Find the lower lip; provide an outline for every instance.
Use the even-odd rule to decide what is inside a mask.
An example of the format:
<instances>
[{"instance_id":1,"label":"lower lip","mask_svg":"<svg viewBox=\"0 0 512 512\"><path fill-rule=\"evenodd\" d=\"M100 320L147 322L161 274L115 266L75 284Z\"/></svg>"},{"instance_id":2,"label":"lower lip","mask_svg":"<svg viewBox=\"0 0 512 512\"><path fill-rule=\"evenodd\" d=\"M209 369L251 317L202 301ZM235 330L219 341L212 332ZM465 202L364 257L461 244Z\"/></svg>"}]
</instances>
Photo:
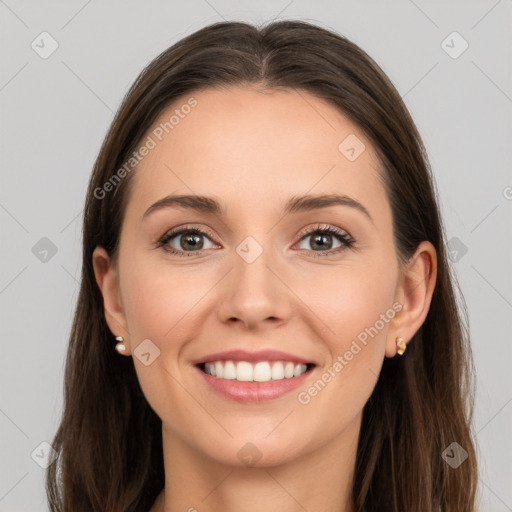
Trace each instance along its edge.
<instances>
[{"instance_id":1,"label":"lower lip","mask_svg":"<svg viewBox=\"0 0 512 512\"><path fill-rule=\"evenodd\" d=\"M303 385L305 381L314 370L313 368L298 377L286 378L281 380L264 382L242 382L235 380L217 378L206 373L196 366L196 369L211 388L228 398L243 403L255 403L262 402L278 398Z\"/></svg>"}]
</instances>

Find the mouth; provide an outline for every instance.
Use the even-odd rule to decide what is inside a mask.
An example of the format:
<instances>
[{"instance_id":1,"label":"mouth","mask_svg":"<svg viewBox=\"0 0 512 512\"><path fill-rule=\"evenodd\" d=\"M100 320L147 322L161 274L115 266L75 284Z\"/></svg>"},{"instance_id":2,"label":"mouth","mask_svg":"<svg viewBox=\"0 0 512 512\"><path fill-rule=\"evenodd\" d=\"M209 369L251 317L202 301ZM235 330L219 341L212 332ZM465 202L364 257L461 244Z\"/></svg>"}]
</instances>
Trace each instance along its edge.
<instances>
[{"instance_id":1,"label":"mouth","mask_svg":"<svg viewBox=\"0 0 512 512\"><path fill-rule=\"evenodd\" d=\"M275 361L256 361L217 360L195 364L197 374L206 385L208 389L217 395L242 404L257 404L277 399L286 395L290 396L291 392L302 386L306 386L307 382L315 372L316 365L312 363L299 363L285 360Z\"/></svg>"},{"instance_id":2,"label":"mouth","mask_svg":"<svg viewBox=\"0 0 512 512\"><path fill-rule=\"evenodd\" d=\"M217 395L241 403L258 403L279 398L306 384L316 372L318 363L288 352L268 348L257 352L238 349L219 352L191 361L191 365L195 368L196 374L209 391L213 391Z\"/></svg>"},{"instance_id":3,"label":"mouth","mask_svg":"<svg viewBox=\"0 0 512 512\"><path fill-rule=\"evenodd\" d=\"M259 361L255 362L230 360L218 360L214 361L206 362L195 364L203 373L216 379L232 380L239 382L253 382L262 383L280 381L288 379L296 379L309 372L316 366L314 363L298 363L291 361L282 360L276 361Z\"/></svg>"}]
</instances>

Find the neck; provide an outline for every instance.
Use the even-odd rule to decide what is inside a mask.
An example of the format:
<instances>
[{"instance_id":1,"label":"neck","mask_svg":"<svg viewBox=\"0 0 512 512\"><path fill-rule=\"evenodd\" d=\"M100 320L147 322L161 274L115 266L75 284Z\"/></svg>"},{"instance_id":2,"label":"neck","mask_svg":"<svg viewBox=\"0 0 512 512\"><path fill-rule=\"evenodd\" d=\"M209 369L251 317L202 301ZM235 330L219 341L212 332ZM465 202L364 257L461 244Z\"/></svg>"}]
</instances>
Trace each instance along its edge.
<instances>
[{"instance_id":1,"label":"neck","mask_svg":"<svg viewBox=\"0 0 512 512\"><path fill-rule=\"evenodd\" d=\"M296 512L300 510L331 512L354 512L352 489L361 415L335 439L291 461L277 465L243 467L226 465L212 459L185 443L164 426L162 430L163 438L165 474L165 488L150 512L206 512L231 511L258 512L265 510L278 510L282 512Z\"/></svg>"}]
</instances>

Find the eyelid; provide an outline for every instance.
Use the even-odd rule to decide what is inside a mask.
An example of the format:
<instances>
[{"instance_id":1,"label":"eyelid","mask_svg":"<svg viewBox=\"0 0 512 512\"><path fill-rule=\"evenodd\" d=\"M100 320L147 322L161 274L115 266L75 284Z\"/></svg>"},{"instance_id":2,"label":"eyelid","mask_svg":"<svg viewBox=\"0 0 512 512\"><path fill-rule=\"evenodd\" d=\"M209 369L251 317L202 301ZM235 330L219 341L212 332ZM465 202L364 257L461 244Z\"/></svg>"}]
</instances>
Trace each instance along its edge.
<instances>
[{"instance_id":1,"label":"eyelid","mask_svg":"<svg viewBox=\"0 0 512 512\"><path fill-rule=\"evenodd\" d=\"M318 223L303 229L298 236L299 236L301 240L306 236L310 235L318 231L331 231L332 234L337 234L338 236L345 235L347 239L352 240L353 242L353 237L349 233L349 232L342 228L337 227L327 224Z\"/></svg>"},{"instance_id":2,"label":"eyelid","mask_svg":"<svg viewBox=\"0 0 512 512\"><path fill-rule=\"evenodd\" d=\"M163 234L158 240L160 241L164 238L173 237L184 232L195 232L206 235L212 239L212 241L215 241L216 237L215 233L207 226L197 227L197 225L192 225L187 224L179 226L170 229Z\"/></svg>"}]
</instances>

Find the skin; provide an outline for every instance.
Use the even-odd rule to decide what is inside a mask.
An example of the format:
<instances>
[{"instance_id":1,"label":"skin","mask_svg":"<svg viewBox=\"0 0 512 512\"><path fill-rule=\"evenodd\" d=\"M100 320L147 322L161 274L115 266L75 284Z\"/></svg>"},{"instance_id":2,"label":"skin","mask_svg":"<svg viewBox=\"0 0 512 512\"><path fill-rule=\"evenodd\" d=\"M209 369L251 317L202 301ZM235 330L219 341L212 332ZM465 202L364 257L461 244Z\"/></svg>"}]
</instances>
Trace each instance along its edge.
<instances>
[{"instance_id":1,"label":"skin","mask_svg":"<svg viewBox=\"0 0 512 512\"><path fill-rule=\"evenodd\" d=\"M393 238L391 209L379 176L379 160L365 135L332 105L303 91L257 89L253 86L205 90L192 94L199 104L144 158L137 168L122 227L118 261L112 260L103 248L97 247L93 255L96 279L103 296L107 322L113 334L124 337L146 399L162 420L166 484L150 512L202 511L353 511L351 492L363 408L374 389L384 358L397 356L396 336L410 340L426 318L436 280L436 251L429 242L422 242L406 266L400 267ZM191 365L191 361L215 352L239 348L255 351L274 347L317 363L306 385L279 398L256 404L237 403L211 390ZM374 324L396 301L402 308L308 404L300 404L296 395L307 389L350 348L357 335ZM283 205L290 197L306 194L344 194L362 203L372 219L354 207L337 205L282 216ZM144 211L167 194L196 194L216 198L226 210L221 216L175 206L157 210L143 219ZM168 253L155 242L171 228L185 225L210 230L214 236L199 237L204 245L200 255L187 245L187 236L178 235L166 244L189 254L182 257ZM355 240L354 246L334 254L341 242L333 234L323 247L332 254L316 258L315 231L319 224L343 229ZM355 161L349 161L337 148L349 134L355 134L367 148ZM147 367L132 353L144 339L150 339L161 354ZM248 235L261 245L263 253L250 264L235 251ZM236 454L250 441L262 456L251 468ZM156 127L189 98L178 100L162 113Z\"/></svg>"}]
</instances>

